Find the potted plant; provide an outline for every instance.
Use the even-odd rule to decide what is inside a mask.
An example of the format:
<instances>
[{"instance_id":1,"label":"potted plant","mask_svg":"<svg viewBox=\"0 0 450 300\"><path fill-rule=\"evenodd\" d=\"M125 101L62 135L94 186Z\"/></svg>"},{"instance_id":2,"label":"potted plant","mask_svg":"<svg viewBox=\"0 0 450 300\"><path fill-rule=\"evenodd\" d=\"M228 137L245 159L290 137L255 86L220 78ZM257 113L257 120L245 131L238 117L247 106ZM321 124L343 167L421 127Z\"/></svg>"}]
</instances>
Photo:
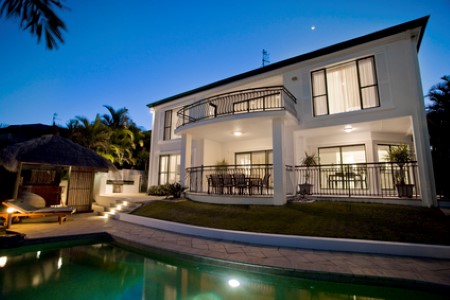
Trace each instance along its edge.
<instances>
[{"instance_id":1,"label":"potted plant","mask_svg":"<svg viewBox=\"0 0 450 300\"><path fill-rule=\"evenodd\" d=\"M309 181L311 174L311 170L309 169L313 166L315 166L319 163L317 163L318 160L315 154L315 153L310 154L305 151L305 155L301 161L301 166L305 166L306 168L304 176L304 183L300 184L299 185L300 194L307 195L311 195L312 193L313 184L310 184Z\"/></svg>"},{"instance_id":2,"label":"potted plant","mask_svg":"<svg viewBox=\"0 0 450 300\"><path fill-rule=\"evenodd\" d=\"M387 154L386 159L390 162L397 164L399 170L395 174L395 183L397 188L398 196L401 197L407 197L411 198L413 194L413 190L414 184L406 184L406 180L405 165L406 164L411 161L411 157L408 148L407 144L402 144L394 147L390 147Z\"/></svg>"}]
</instances>

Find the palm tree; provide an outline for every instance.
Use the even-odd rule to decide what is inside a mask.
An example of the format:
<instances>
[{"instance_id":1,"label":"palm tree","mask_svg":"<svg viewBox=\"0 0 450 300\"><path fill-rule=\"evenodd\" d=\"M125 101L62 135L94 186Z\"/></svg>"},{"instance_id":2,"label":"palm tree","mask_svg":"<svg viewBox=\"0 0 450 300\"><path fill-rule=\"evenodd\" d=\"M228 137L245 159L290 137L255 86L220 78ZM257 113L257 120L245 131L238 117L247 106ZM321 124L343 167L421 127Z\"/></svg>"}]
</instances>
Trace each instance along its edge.
<instances>
[{"instance_id":1,"label":"palm tree","mask_svg":"<svg viewBox=\"0 0 450 300\"><path fill-rule=\"evenodd\" d=\"M446 197L450 197L450 186L445 182L450 168L450 142L448 138L448 133L450 130L450 75L446 75L441 78L443 81L431 87L427 95L426 95L432 103L426 107L427 113L428 126L430 137L430 142L432 149L432 153L435 175L437 191Z\"/></svg>"},{"instance_id":2,"label":"palm tree","mask_svg":"<svg viewBox=\"0 0 450 300\"><path fill-rule=\"evenodd\" d=\"M24 30L29 30L31 34L36 36L38 43L40 42L43 34L45 39L47 48L51 50L58 48L58 43L63 43L62 30L66 30L66 27L63 21L58 17L54 11L56 8L61 9L66 8L62 5L61 0L0 0L1 5L0 10L0 17L4 16L7 18L20 18L20 27Z\"/></svg>"},{"instance_id":3,"label":"palm tree","mask_svg":"<svg viewBox=\"0 0 450 300\"><path fill-rule=\"evenodd\" d=\"M121 167L127 167L134 166L136 160L133 156L133 151L136 147L136 144L134 142L134 135L132 131L128 129L124 128L117 128L112 131L110 149L111 158L113 163Z\"/></svg>"},{"instance_id":4,"label":"palm tree","mask_svg":"<svg viewBox=\"0 0 450 300\"><path fill-rule=\"evenodd\" d=\"M128 114L128 109L125 107L116 110L112 107L108 105L104 105L105 108L109 111L109 115L105 113L102 117L102 122L106 125L113 128L127 128L131 126L135 126L134 122L131 119Z\"/></svg>"},{"instance_id":5,"label":"palm tree","mask_svg":"<svg viewBox=\"0 0 450 300\"><path fill-rule=\"evenodd\" d=\"M99 115L97 115L94 121L90 122L87 118L78 116L74 119L70 120L67 126L71 133L70 135L72 140L77 143L83 146L95 151L99 154L109 159L107 155L108 151L109 151L111 134L112 134L111 129L103 124Z\"/></svg>"}]
</instances>

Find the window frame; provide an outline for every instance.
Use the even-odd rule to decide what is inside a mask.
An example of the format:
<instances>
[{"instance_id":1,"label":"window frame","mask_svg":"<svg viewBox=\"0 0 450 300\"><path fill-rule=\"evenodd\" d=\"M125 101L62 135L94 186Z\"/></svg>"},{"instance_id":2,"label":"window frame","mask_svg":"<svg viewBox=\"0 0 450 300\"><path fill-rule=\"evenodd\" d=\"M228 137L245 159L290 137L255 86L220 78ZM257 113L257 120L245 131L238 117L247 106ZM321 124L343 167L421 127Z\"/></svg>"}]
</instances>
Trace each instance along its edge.
<instances>
[{"instance_id":1,"label":"window frame","mask_svg":"<svg viewBox=\"0 0 450 300\"><path fill-rule=\"evenodd\" d=\"M172 120L173 110L171 109L164 111L163 130L163 140L171 140L172 138Z\"/></svg>"},{"instance_id":2,"label":"window frame","mask_svg":"<svg viewBox=\"0 0 450 300\"><path fill-rule=\"evenodd\" d=\"M174 182L178 182L180 179L180 167L177 169L176 165L175 167L175 171L171 173L171 158L175 156L175 161L177 161L181 159L181 155L179 154L163 154L159 156L158 173L158 185L160 185L170 183L170 174L174 174L175 180ZM167 158L167 166L165 166L167 171L163 172L162 171L162 162L164 158ZM166 176L167 180L163 183L160 176L164 174Z\"/></svg>"},{"instance_id":3,"label":"window frame","mask_svg":"<svg viewBox=\"0 0 450 300\"><path fill-rule=\"evenodd\" d=\"M314 117L317 117L342 113L348 113L346 112L365 110L380 107L381 105L379 90L379 83L375 59L374 55L370 55L372 56L367 56L353 60L322 68L315 70L310 73L311 87L313 114ZM357 75L358 90L359 98L360 109L356 110L341 111L334 113L330 113L329 84L327 74L327 70L344 65L349 63L354 63ZM360 71L361 62L368 59L372 60L371 61L374 83L362 86L361 72ZM364 105L363 90L372 88L375 88L375 94L377 101L376 106L371 106L365 107ZM323 71L323 81L325 85L324 90L325 94L314 94L314 74L318 73ZM316 106L317 108L316 99L320 97L325 97L326 103L326 113L320 114L316 114Z\"/></svg>"}]
</instances>

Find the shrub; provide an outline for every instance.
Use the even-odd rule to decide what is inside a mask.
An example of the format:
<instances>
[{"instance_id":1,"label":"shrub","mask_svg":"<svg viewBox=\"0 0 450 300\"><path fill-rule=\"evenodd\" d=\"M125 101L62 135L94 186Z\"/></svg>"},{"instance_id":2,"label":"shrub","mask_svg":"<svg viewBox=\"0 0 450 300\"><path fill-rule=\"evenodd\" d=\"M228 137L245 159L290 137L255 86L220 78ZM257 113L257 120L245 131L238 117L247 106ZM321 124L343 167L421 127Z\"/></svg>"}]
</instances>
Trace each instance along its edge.
<instances>
[{"instance_id":1,"label":"shrub","mask_svg":"<svg viewBox=\"0 0 450 300\"><path fill-rule=\"evenodd\" d=\"M171 196L175 199L180 198L182 193L187 188L183 187L180 183L173 183L169 184L151 186L148 190L149 195L170 197Z\"/></svg>"},{"instance_id":2,"label":"shrub","mask_svg":"<svg viewBox=\"0 0 450 300\"><path fill-rule=\"evenodd\" d=\"M168 196L169 194L169 184L166 184L162 185L156 185L152 186L148 189L148 193L149 195L158 196Z\"/></svg>"},{"instance_id":3,"label":"shrub","mask_svg":"<svg viewBox=\"0 0 450 300\"><path fill-rule=\"evenodd\" d=\"M169 184L168 191L169 189L169 195L176 199L181 197L181 195L186 188L184 187L179 183L171 183L173 184Z\"/></svg>"}]
</instances>

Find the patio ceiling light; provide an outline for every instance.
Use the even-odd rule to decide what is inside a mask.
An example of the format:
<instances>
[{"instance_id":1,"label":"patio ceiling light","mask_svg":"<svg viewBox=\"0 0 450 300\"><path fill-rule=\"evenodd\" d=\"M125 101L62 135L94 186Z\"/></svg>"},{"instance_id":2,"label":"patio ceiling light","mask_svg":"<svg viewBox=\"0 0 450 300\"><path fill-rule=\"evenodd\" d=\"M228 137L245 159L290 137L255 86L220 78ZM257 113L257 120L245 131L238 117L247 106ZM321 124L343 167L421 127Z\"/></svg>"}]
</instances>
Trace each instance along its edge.
<instances>
[{"instance_id":1,"label":"patio ceiling light","mask_svg":"<svg viewBox=\"0 0 450 300\"><path fill-rule=\"evenodd\" d=\"M236 136L241 136L242 134L242 132L237 130L238 131L233 131L233 135Z\"/></svg>"},{"instance_id":2,"label":"patio ceiling light","mask_svg":"<svg viewBox=\"0 0 450 300\"><path fill-rule=\"evenodd\" d=\"M347 133L349 133L353 131L353 129L351 125L347 125L344 127L344 131Z\"/></svg>"}]
</instances>

